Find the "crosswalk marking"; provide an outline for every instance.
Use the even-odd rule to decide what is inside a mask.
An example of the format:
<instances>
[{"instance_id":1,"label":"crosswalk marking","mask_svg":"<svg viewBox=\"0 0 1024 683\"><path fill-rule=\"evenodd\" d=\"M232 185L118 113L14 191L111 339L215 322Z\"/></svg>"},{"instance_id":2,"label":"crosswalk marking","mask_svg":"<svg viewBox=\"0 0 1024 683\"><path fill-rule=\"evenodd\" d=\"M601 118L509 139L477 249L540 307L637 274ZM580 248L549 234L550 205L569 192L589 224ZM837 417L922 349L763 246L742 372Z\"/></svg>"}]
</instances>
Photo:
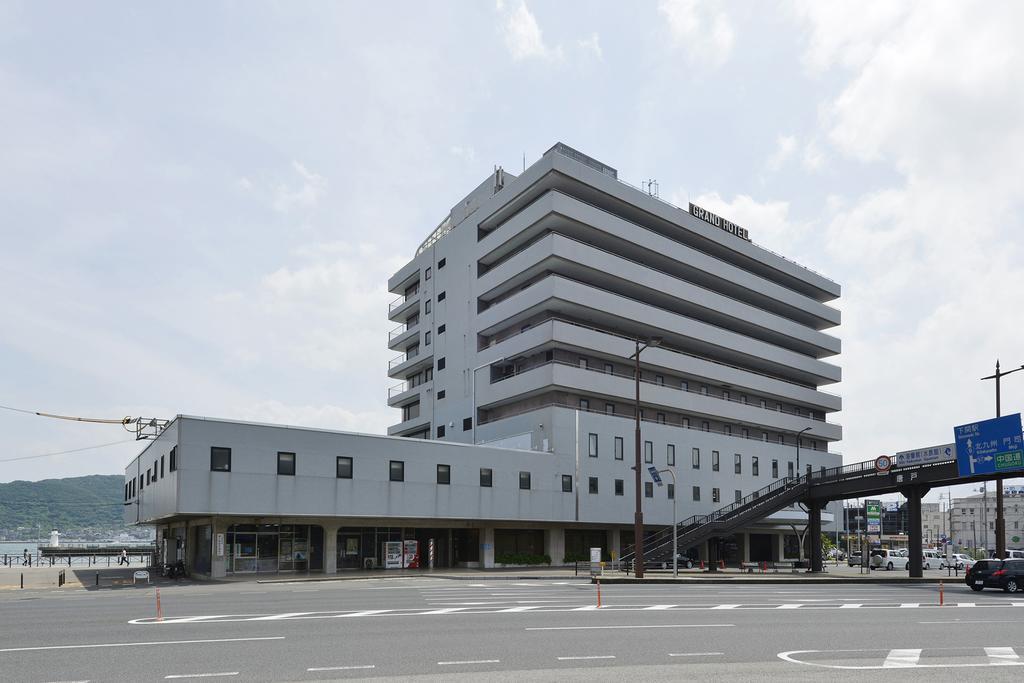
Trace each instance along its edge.
<instances>
[{"instance_id":1,"label":"crosswalk marking","mask_svg":"<svg viewBox=\"0 0 1024 683\"><path fill-rule=\"evenodd\" d=\"M922 649L894 649L890 650L883 664L883 668L897 668L916 667L920 658Z\"/></svg>"},{"instance_id":2,"label":"crosswalk marking","mask_svg":"<svg viewBox=\"0 0 1024 683\"><path fill-rule=\"evenodd\" d=\"M985 647L984 649L987 656L995 663L1004 664L1002 663L1019 662L1020 658L1013 647Z\"/></svg>"}]
</instances>

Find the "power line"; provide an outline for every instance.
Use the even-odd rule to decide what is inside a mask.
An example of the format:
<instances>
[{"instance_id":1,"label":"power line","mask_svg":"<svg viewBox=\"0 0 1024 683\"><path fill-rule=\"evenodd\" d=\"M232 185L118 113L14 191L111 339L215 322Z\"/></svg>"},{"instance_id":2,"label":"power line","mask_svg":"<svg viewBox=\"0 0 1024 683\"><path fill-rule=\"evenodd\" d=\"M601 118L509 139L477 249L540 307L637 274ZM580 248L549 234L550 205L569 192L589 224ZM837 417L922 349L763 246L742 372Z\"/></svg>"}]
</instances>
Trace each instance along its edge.
<instances>
[{"instance_id":1,"label":"power line","mask_svg":"<svg viewBox=\"0 0 1024 683\"><path fill-rule=\"evenodd\" d=\"M136 422L141 418L132 418L130 415L119 419L89 418L74 416L69 416L42 412L0 405L1 409L55 419L83 422L105 424L120 424L126 426Z\"/></svg>"},{"instance_id":2,"label":"power line","mask_svg":"<svg viewBox=\"0 0 1024 683\"><path fill-rule=\"evenodd\" d=\"M33 459L56 456L107 447L115 445L134 442L136 439L128 439L108 443L56 452L2 459L0 459L0 462L8 462Z\"/></svg>"}]
</instances>

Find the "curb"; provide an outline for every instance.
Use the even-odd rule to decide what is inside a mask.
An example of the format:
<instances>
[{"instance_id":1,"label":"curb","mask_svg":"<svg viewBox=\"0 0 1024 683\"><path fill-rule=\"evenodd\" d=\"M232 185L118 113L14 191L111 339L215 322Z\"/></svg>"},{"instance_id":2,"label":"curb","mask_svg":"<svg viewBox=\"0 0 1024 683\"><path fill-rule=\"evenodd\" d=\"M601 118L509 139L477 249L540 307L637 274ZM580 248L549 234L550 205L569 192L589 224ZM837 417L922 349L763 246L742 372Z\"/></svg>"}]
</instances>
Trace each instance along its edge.
<instances>
[{"instance_id":1,"label":"curb","mask_svg":"<svg viewBox=\"0 0 1024 683\"><path fill-rule=\"evenodd\" d=\"M811 578L751 577L686 578L656 577L639 579L628 577L601 577L601 582L606 585L621 584L678 584L691 585L714 584L763 584L786 585L845 584L849 585L866 584L891 584L902 585L952 583L962 583L964 577L886 578L860 578L829 577ZM590 583L596 583L596 579L592 579Z\"/></svg>"},{"instance_id":2,"label":"curb","mask_svg":"<svg viewBox=\"0 0 1024 683\"><path fill-rule=\"evenodd\" d=\"M408 574L388 576L384 575L364 576L332 576L309 578L264 579L254 581L259 584L296 583L308 583L367 580L396 580L412 578L430 578L461 581L478 581L511 580L515 581L528 580L569 580L573 579L586 580L590 576L558 575L489 575L483 573L479 575L455 575L429 574ZM228 581L223 583L244 583L240 582Z\"/></svg>"}]
</instances>

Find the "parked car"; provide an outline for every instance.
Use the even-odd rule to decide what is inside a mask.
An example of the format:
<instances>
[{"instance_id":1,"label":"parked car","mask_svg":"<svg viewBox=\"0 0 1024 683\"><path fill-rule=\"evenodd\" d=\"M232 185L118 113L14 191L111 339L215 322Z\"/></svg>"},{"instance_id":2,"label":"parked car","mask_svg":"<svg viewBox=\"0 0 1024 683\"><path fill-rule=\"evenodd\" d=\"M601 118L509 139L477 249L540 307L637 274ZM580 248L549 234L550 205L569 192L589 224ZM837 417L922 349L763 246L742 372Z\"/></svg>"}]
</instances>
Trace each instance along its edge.
<instances>
[{"instance_id":1,"label":"parked car","mask_svg":"<svg viewBox=\"0 0 1024 683\"><path fill-rule=\"evenodd\" d=\"M885 549L875 549L871 554L870 565L872 569L876 569L883 568L889 571L896 569L909 570L909 557L899 555L896 551Z\"/></svg>"},{"instance_id":2,"label":"parked car","mask_svg":"<svg viewBox=\"0 0 1024 683\"><path fill-rule=\"evenodd\" d=\"M853 552L848 557L848 566L860 566L862 563L862 556L860 552Z\"/></svg>"},{"instance_id":3,"label":"parked car","mask_svg":"<svg viewBox=\"0 0 1024 683\"><path fill-rule=\"evenodd\" d=\"M922 566L924 569L941 568L944 559L940 552L940 551L929 549L923 551L923 557Z\"/></svg>"},{"instance_id":4,"label":"parked car","mask_svg":"<svg viewBox=\"0 0 1024 683\"><path fill-rule=\"evenodd\" d=\"M1024 550L1006 550L1006 559L1024 559Z\"/></svg>"},{"instance_id":5,"label":"parked car","mask_svg":"<svg viewBox=\"0 0 1024 683\"><path fill-rule=\"evenodd\" d=\"M1003 562L1003 559L989 559L985 560L978 560L972 563L969 563L965 575L965 584L975 591L981 591L985 586L985 582L992 574L998 570Z\"/></svg>"},{"instance_id":6,"label":"parked car","mask_svg":"<svg viewBox=\"0 0 1024 683\"><path fill-rule=\"evenodd\" d=\"M1024 559L1008 559L1002 561L996 570L983 579L983 587L992 588L999 588L1007 592L1014 593L1024 589Z\"/></svg>"},{"instance_id":7,"label":"parked car","mask_svg":"<svg viewBox=\"0 0 1024 683\"><path fill-rule=\"evenodd\" d=\"M958 570L965 569L968 564L974 562L967 555L958 553L951 556L951 560L949 563L944 556L939 565L940 569L944 569L948 566L953 567Z\"/></svg>"}]
</instances>

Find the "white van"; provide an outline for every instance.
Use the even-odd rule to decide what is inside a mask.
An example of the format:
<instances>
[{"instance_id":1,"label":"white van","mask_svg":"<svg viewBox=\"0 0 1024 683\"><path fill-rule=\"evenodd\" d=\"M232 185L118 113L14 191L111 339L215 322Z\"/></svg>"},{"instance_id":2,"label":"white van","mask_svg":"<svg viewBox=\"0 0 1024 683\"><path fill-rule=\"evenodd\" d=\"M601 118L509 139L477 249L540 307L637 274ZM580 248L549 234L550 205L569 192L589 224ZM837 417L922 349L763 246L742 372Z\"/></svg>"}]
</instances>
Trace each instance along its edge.
<instances>
[{"instance_id":1,"label":"white van","mask_svg":"<svg viewBox=\"0 0 1024 683\"><path fill-rule=\"evenodd\" d=\"M876 549L871 552L870 567L873 569L880 569L892 570L897 569L904 570L909 569L909 557L900 556L895 551L887 549Z\"/></svg>"},{"instance_id":2,"label":"white van","mask_svg":"<svg viewBox=\"0 0 1024 683\"><path fill-rule=\"evenodd\" d=\"M923 550L923 560L922 565L924 569L941 568L944 564L945 557L940 551L932 549Z\"/></svg>"},{"instance_id":3,"label":"white van","mask_svg":"<svg viewBox=\"0 0 1024 683\"><path fill-rule=\"evenodd\" d=\"M1024 559L1024 550L1011 550L1007 549L1005 555L1005 559Z\"/></svg>"}]
</instances>

